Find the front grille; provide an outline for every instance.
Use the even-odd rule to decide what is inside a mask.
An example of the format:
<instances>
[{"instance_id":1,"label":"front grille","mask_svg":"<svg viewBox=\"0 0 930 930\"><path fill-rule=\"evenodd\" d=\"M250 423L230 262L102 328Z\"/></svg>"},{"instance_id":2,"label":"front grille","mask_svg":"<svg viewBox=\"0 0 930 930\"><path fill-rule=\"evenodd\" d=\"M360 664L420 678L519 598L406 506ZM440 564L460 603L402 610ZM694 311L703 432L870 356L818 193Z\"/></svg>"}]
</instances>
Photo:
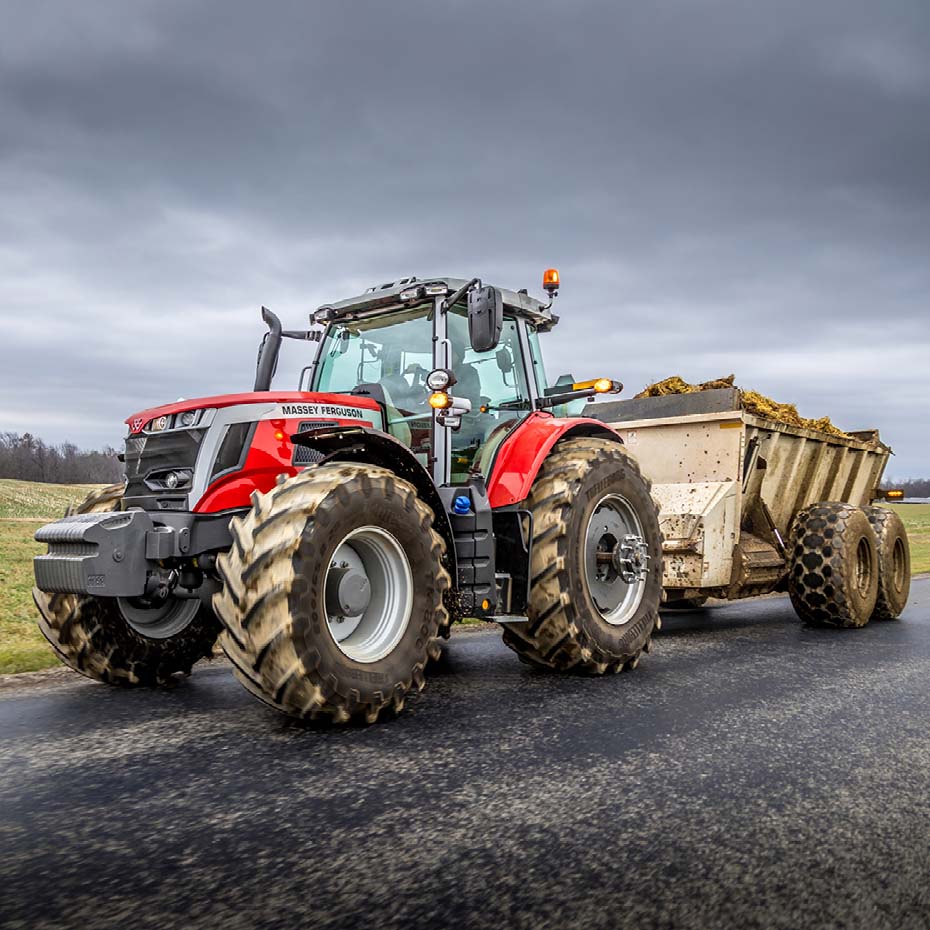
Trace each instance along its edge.
<instances>
[{"instance_id":1,"label":"front grille","mask_svg":"<svg viewBox=\"0 0 930 930\"><path fill-rule=\"evenodd\" d=\"M158 480L147 483L146 479L154 475L162 475L171 470L180 469L193 473L204 430L173 430L162 433L129 436L126 440L124 458L127 485L124 497L126 507L141 507L148 510L165 509L186 509L187 500L186 495L179 496L178 489L171 490L158 488Z\"/></svg>"},{"instance_id":2,"label":"front grille","mask_svg":"<svg viewBox=\"0 0 930 930\"><path fill-rule=\"evenodd\" d=\"M300 466L315 464L324 458L323 454L306 446L300 445L295 445L292 460L292 464ZM338 426L338 423L331 421L307 421L300 423L297 432L301 432L318 429Z\"/></svg>"}]
</instances>

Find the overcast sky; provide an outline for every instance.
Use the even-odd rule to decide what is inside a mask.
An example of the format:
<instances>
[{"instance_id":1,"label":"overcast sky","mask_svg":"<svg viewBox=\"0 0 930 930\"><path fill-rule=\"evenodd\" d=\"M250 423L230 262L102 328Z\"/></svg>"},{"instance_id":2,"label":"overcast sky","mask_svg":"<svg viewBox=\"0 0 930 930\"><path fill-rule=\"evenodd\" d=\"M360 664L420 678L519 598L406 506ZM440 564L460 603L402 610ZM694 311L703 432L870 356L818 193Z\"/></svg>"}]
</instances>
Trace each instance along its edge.
<instances>
[{"instance_id":1,"label":"overcast sky","mask_svg":"<svg viewBox=\"0 0 930 930\"><path fill-rule=\"evenodd\" d=\"M737 381L849 428L879 427L896 452L890 476L930 476L930 4L927 0L596 2L236 2L0 1L0 427L90 446L121 441L125 416L159 401L250 388L263 302L294 327L305 325L308 310L399 276L447 273L540 293L541 270L555 264L562 273L561 324L543 342L550 374L614 375L634 390L671 373L698 381L735 372ZM294 371L279 370L277 386L297 385Z\"/></svg>"}]
</instances>

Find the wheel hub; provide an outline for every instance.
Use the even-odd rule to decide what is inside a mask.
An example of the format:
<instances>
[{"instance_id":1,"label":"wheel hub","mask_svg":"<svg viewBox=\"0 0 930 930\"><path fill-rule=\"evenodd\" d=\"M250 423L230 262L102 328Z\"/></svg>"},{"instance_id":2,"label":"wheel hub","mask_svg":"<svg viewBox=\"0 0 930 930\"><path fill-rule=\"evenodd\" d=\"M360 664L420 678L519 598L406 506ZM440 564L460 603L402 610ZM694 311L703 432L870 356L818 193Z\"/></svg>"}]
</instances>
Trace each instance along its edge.
<instances>
[{"instance_id":1,"label":"wheel hub","mask_svg":"<svg viewBox=\"0 0 930 930\"><path fill-rule=\"evenodd\" d=\"M180 633L192 622L200 610L201 602L196 598L181 598L169 596L158 602L147 602L140 598L117 598L118 609L126 623L138 634L151 639L167 639Z\"/></svg>"},{"instance_id":2,"label":"wheel hub","mask_svg":"<svg viewBox=\"0 0 930 930\"><path fill-rule=\"evenodd\" d=\"M611 562L614 568L624 582L630 584L644 578L648 569L649 556L646 544L642 536L628 534L615 546L611 556Z\"/></svg>"},{"instance_id":3,"label":"wheel hub","mask_svg":"<svg viewBox=\"0 0 930 930\"><path fill-rule=\"evenodd\" d=\"M609 494L604 496L593 509L585 535L584 546L585 577L590 595L602 619L613 625L623 625L633 618L641 602L645 589L650 557L639 517L631 504L619 494Z\"/></svg>"},{"instance_id":4,"label":"wheel hub","mask_svg":"<svg viewBox=\"0 0 930 930\"><path fill-rule=\"evenodd\" d=\"M338 648L349 658L360 663L373 663L391 652L400 640L410 620L413 598L413 580L409 562L403 548L394 536L380 527L364 526L348 534L336 548L324 581L324 603L329 631Z\"/></svg>"},{"instance_id":5,"label":"wheel hub","mask_svg":"<svg viewBox=\"0 0 930 930\"><path fill-rule=\"evenodd\" d=\"M352 569L347 561L343 561L332 566L327 578L326 587L327 611L334 616L354 616L362 614L371 602L371 588L369 580L363 570Z\"/></svg>"}]
</instances>

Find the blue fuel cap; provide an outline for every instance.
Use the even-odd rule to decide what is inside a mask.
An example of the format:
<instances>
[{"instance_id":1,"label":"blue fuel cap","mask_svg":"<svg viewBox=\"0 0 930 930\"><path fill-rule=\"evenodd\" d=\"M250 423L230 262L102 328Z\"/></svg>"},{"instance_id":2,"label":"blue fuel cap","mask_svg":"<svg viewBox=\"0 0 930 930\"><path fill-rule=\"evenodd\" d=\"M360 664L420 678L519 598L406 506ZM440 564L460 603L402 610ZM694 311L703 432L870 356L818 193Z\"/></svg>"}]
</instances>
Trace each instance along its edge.
<instances>
[{"instance_id":1,"label":"blue fuel cap","mask_svg":"<svg viewBox=\"0 0 930 930\"><path fill-rule=\"evenodd\" d=\"M454 498L453 503L453 513L457 515L465 515L469 513L471 509L471 504L469 496L459 495Z\"/></svg>"}]
</instances>

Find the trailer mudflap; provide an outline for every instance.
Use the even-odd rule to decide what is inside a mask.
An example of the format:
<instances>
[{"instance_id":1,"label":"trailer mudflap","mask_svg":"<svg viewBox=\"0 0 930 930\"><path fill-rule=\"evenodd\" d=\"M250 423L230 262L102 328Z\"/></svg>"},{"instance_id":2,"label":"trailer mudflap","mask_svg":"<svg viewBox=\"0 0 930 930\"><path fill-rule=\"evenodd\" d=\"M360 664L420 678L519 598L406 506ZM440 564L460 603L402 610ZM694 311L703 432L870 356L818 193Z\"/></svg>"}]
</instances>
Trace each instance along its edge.
<instances>
[{"instance_id":1,"label":"trailer mudflap","mask_svg":"<svg viewBox=\"0 0 930 930\"><path fill-rule=\"evenodd\" d=\"M87 594L102 596L139 596L145 594L149 571L157 567L148 555L147 549L152 549L155 556L174 554L174 545L168 545L164 526L156 529L149 514L140 510L118 512L74 514L42 527L35 535L36 540L48 544L48 553L34 558L34 569L37 587L45 592Z\"/></svg>"}]
</instances>

